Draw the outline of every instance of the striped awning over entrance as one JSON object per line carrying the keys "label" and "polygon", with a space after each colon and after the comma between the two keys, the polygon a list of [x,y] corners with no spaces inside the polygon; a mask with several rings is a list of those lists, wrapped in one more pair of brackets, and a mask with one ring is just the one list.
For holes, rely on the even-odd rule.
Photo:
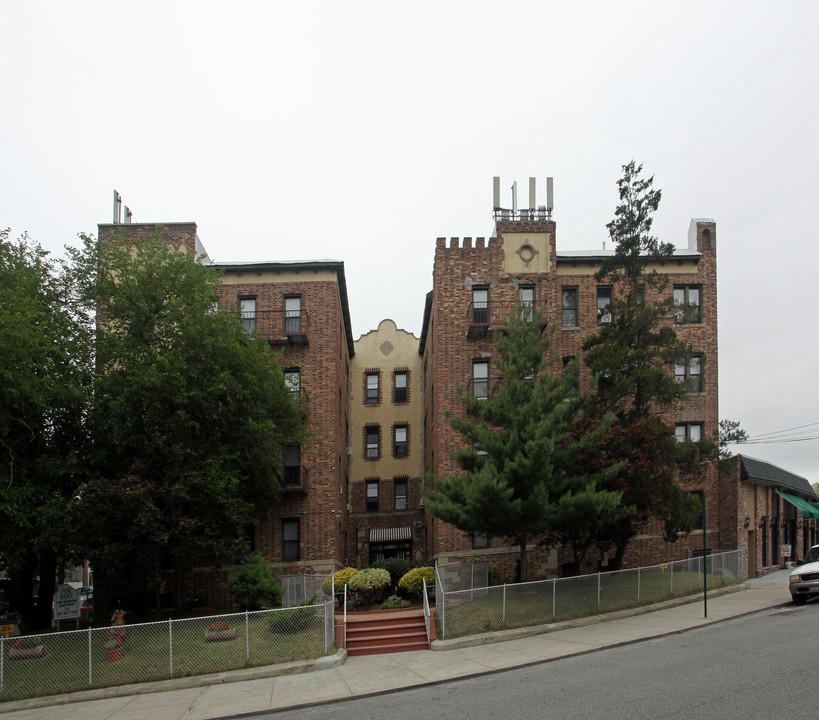
{"label": "striped awning over entrance", "polygon": [[370,542],[389,542],[403,540],[412,540],[411,527],[397,527],[395,528],[370,528]]}
{"label": "striped awning over entrance", "polygon": [[779,495],[799,510],[803,511],[803,517],[807,519],[810,518],[819,518],[819,509],[806,500],[782,491],[775,489],[778,495]]}

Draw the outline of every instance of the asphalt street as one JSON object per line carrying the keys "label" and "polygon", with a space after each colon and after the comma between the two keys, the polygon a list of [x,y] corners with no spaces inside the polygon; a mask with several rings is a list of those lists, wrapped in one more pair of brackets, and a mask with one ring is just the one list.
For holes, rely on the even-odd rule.
{"label": "asphalt street", "polygon": [[815,701],[817,681],[816,632],[819,627],[819,603],[813,602],[803,607],[787,606],[678,634],[484,676],[315,707],[256,716],[279,719],[363,720],[389,718],[495,720],[499,718],[566,720],[598,720],[602,718],[637,720],[689,720],[697,718],[728,720],[781,717],[791,720],[815,720],[818,714]]}

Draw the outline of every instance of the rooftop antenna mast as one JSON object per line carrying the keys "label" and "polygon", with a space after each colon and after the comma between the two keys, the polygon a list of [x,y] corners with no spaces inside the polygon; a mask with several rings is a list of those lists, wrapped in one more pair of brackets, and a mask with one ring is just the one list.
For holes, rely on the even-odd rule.
{"label": "rooftop antenna mast", "polygon": [[119,193],[114,189],[113,208],[113,224],[120,224],[121,222],[122,199]]}

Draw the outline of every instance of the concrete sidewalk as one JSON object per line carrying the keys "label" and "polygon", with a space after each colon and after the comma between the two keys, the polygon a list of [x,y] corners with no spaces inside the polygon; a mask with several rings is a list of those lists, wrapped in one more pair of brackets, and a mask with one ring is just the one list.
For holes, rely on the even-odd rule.
{"label": "concrete sidewalk", "polygon": [[344,650],[317,662],[241,670],[204,677],[194,677],[11,702],[0,704],[0,718],[17,720],[202,720],[331,702],[478,675],[580,654],[675,633],[790,603],[786,569],[707,597],[708,618],[704,618],[702,597],[552,625],[517,629],[452,640],[435,641],[431,650],[347,658]]}

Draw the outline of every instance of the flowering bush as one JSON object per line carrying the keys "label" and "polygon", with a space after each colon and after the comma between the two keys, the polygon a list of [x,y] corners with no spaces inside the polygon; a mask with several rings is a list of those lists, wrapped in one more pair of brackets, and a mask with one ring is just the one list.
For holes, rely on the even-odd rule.
{"label": "flowering bush", "polygon": [[422,567],[411,570],[400,579],[398,586],[404,596],[412,600],[420,600],[423,592],[423,581],[426,580],[427,587],[434,586],[435,580],[435,572],[433,568],[427,567]]}
{"label": "flowering bush", "polygon": [[221,621],[217,621],[208,626],[207,631],[210,632],[218,632],[228,630],[232,628],[227,622]]}
{"label": "flowering bush", "polygon": [[375,568],[368,568],[357,572],[351,577],[348,583],[349,589],[357,594],[361,597],[364,604],[373,604],[381,601],[390,585],[390,575],[387,570]]}
{"label": "flowering bush", "polygon": [[111,617],[111,623],[117,625],[124,624],[125,620],[124,619],[126,611],[118,607],[113,613]]}
{"label": "flowering bush", "polygon": [[[345,568],[336,572],[333,576],[335,583],[335,591],[337,594],[343,592],[343,588],[347,585],[350,579],[357,571],[354,567],[346,567]],[[322,592],[326,595],[331,595],[331,577],[326,577],[322,584]]]}

